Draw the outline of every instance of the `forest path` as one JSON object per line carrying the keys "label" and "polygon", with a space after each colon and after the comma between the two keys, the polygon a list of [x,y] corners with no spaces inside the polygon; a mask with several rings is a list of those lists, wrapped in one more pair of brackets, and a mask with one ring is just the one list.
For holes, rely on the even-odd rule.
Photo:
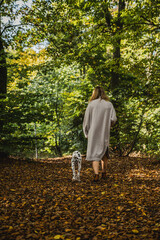
{"label": "forest path", "polygon": [[81,182],[72,182],[72,172],[70,164],[70,157],[54,159],[46,161],[25,161],[12,159],[0,162],[0,239],[16,240],[27,239],[43,239],[47,240],[58,239],[73,239],[77,240],[88,239],[98,240],[107,239],[142,239],[159,240],[160,234],[160,161],[138,158],[111,158],[108,163],[107,180],[96,183],[92,183],[93,173],[90,163],[83,160],[81,175]]}

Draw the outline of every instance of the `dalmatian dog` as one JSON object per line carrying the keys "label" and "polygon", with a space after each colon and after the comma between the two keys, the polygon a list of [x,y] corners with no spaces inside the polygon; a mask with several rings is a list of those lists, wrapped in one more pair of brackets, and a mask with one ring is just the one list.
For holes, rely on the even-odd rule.
{"label": "dalmatian dog", "polygon": [[[80,173],[81,169],[82,159],[80,152],[76,151],[74,151],[72,155],[71,164],[73,175],[73,176],[72,180],[75,181],[75,180],[80,181]],[[75,166],[78,165],[78,170],[76,175],[76,173]]]}

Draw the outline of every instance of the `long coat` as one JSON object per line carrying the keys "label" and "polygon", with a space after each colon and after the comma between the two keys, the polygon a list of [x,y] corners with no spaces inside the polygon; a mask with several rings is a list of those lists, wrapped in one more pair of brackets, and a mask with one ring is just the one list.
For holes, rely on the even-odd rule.
{"label": "long coat", "polygon": [[85,114],[83,122],[83,130],[85,137],[89,139],[88,140],[87,151],[86,160],[91,161],[100,161],[103,157],[106,152],[109,145],[110,131],[111,123],[115,123],[117,119],[115,110],[111,102],[99,98],[95,100],[93,100],[89,103],[85,112]]}

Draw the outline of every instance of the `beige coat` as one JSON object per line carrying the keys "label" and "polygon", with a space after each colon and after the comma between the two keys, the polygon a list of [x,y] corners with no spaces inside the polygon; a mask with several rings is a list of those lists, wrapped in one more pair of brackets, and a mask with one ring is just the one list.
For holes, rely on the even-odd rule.
{"label": "beige coat", "polygon": [[99,98],[99,99],[94,100],[89,103],[85,113],[83,124],[83,129],[85,137],[88,138],[87,152],[86,159],[86,160],[91,161],[100,161],[104,155],[109,145],[110,132],[111,122],[115,123],[117,119],[115,110],[111,102],[103,100],[104,99]]}

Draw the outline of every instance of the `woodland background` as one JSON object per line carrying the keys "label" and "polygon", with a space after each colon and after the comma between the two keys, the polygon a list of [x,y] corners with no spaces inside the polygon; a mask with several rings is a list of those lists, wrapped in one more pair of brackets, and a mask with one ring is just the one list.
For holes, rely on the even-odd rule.
{"label": "woodland background", "polygon": [[52,157],[70,154],[73,150],[78,150],[84,154],[86,150],[86,140],[83,135],[82,124],[85,110],[94,87],[98,85],[103,86],[111,101],[114,105],[117,113],[118,120],[111,133],[110,150],[120,156],[128,156],[133,152],[139,152],[148,156],[155,157],[159,156],[160,129],[159,122],[159,61],[159,23],[160,5],[157,0],[117,0],[63,0],[59,1],[53,0],[38,0],[28,1],[0,0],[0,152],[18,156],[33,157]]}
{"label": "woodland background", "polygon": [[[159,27],[160,5],[158,0],[39,0],[20,1],[10,0],[0,0],[0,194],[0,236],[2,240],[20,240],[28,239],[51,240],[57,239],[74,240],[104,240],[109,239],[156,240],[160,239],[160,215],[159,211],[160,199],[160,172],[159,149],[160,137],[159,114],[160,110],[159,101],[159,61]],[[84,161],[87,143],[82,131],[82,123],[86,107],[95,85],[102,85],[115,108],[117,113],[118,120],[111,132],[110,147],[111,157],[108,161],[107,172],[107,179],[93,184],[93,170],[89,162]],[[70,163],[71,155],[74,150],[79,150],[83,155],[81,175],[81,182],[72,182],[72,171]],[[142,157],[130,157],[137,154]]]}

